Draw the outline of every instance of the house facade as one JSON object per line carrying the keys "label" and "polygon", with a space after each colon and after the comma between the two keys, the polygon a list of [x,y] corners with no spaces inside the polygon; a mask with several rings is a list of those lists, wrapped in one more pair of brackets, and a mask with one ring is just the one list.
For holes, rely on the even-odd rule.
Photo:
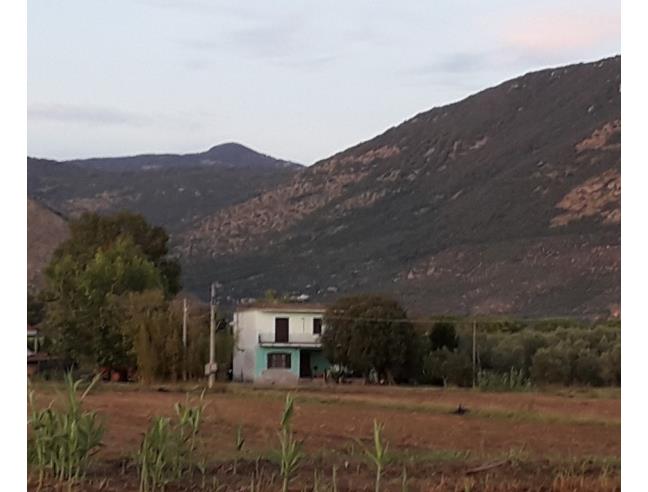
{"label": "house facade", "polygon": [[329,367],[329,363],[322,353],[320,337],[325,328],[323,324],[324,306],[312,304],[269,304],[253,304],[240,306],[234,313],[233,326],[236,341],[233,357],[233,380],[249,382],[293,384],[302,379],[321,378]]}

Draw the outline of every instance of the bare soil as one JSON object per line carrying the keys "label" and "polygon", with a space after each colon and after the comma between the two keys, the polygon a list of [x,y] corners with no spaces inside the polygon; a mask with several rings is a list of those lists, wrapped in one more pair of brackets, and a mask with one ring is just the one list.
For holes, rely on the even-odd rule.
{"label": "bare soil", "polygon": [[[312,490],[315,472],[319,475],[320,490],[329,490],[333,465],[337,468],[337,490],[373,490],[373,472],[364,458],[358,440],[370,445],[374,418],[383,422],[392,460],[386,471],[384,490],[401,490],[403,467],[407,472],[409,490],[615,490],[619,488],[620,450],[620,400],[615,397],[596,398],[574,395],[482,393],[466,390],[336,387],[332,389],[307,388],[296,391],[296,408],[293,427],[297,438],[302,440],[307,457],[294,484],[294,490]],[[208,466],[206,472],[166,490],[251,490],[253,479],[258,490],[276,490],[278,486],[278,467],[271,457],[277,441],[276,433],[286,390],[230,385],[205,396],[207,406],[201,439]],[[137,475],[129,457],[135,452],[152,416],[172,415],[174,403],[185,398],[184,392],[177,390],[136,389],[129,385],[105,385],[109,387],[88,396],[85,404],[105,417],[107,430],[102,448],[82,490],[138,490]],[[237,474],[233,474],[235,431],[241,424],[246,441]],[[451,412],[460,404],[469,411],[463,416]],[[483,471],[470,472],[488,464],[498,465]],[[41,397],[47,400],[51,395],[44,393]]]}

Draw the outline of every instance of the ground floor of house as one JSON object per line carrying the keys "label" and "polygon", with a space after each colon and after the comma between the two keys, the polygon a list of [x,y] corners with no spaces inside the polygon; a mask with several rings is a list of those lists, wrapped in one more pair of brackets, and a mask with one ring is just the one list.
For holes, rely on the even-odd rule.
{"label": "ground floor of house", "polygon": [[255,351],[254,372],[253,381],[258,382],[267,382],[292,383],[297,382],[301,379],[307,379],[324,378],[325,373],[331,365],[324,355],[321,348],[303,347],[268,347],[258,346]]}

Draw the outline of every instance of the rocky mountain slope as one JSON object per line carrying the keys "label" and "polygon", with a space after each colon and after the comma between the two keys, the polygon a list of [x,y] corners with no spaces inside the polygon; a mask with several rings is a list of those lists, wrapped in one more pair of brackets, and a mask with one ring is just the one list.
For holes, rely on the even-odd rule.
{"label": "rocky mountain slope", "polygon": [[44,159],[28,158],[28,194],[71,217],[87,210],[105,212],[126,209],[142,213],[154,223],[165,226],[172,234],[179,235],[183,229],[215,210],[247,199],[276,186],[301,169],[301,165],[277,159],[261,154],[239,144],[230,143],[213,147],[206,152],[180,155],[174,154],[153,154],[125,157],[90,159],[58,162]]}
{"label": "rocky mountain slope", "polygon": [[257,297],[268,288],[326,299],[344,292],[367,291],[393,293],[417,313],[460,313],[537,315],[615,315],[620,301],[620,56],[596,62],[544,70],[516,78],[457,102],[422,113],[372,139],[301,170],[274,188],[198,219],[183,232],[176,249],[185,262],[187,287],[206,294],[209,281],[218,280],[223,303],[242,297]]}
{"label": "rocky mountain slope", "polygon": [[27,199],[27,270],[28,288],[33,289],[41,288],[43,281],[43,270],[49,262],[52,254],[59,243],[66,239],[68,235],[68,226],[66,221],[61,215],[32,199]]}

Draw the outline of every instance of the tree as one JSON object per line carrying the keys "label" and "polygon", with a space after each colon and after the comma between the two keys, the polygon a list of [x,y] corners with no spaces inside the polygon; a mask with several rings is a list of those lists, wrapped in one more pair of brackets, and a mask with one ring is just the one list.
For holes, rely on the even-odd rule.
{"label": "tree", "polygon": [[408,321],[406,311],[395,301],[381,296],[365,295],[342,298],[327,309],[324,322],[327,327],[322,336],[322,345],[325,354],[333,364],[339,364],[361,374],[367,379],[372,371],[376,372],[379,378],[391,382],[408,379],[414,366],[416,335],[412,324]]}
{"label": "tree", "polygon": [[142,255],[153,264],[160,273],[163,284],[165,294],[169,297],[180,291],[180,267],[178,261],[168,257],[168,235],[163,228],[149,225],[142,215],[127,212],[120,212],[112,215],[99,215],[95,213],[85,213],[70,223],[70,237],[59,246],[53,256],[52,264],[56,264],[68,255],[74,258],[77,264],[82,267],[93,259],[99,250],[105,251],[111,249],[120,239],[129,238],[134,245],[138,247]]}
{"label": "tree", "polygon": [[123,339],[120,327],[123,312],[119,304],[119,297],[129,292],[136,292],[163,287],[164,283],[161,273],[129,236],[120,236],[112,245],[97,248],[91,257],[85,252],[76,257],[70,252],[64,254],[60,252],[53,259],[46,272],[46,287],[47,305],[46,332],[53,343],[55,351],[65,357],[81,363],[85,362],[102,366],[121,367],[128,363],[128,341]]}
{"label": "tree", "polygon": [[[182,304],[176,301],[167,301],[160,289],[129,293],[123,300],[124,319],[122,329],[124,337],[132,342],[130,346],[130,354],[136,363],[139,379],[148,383],[159,380],[176,380],[181,378],[185,366],[189,377],[201,377],[204,372],[204,364],[208,361],[209,338],[209,313],[200,306],[190,310],[188,317],[188,340],[186,358],[183,353],[182,336]],[[216,332],[215,349],[216,360],[219,366],[219,373],[225,376],[231,360],[234,343],[233,335],[226,329],[221,329]],[[221,317],[217,326],[226,326]]]}
{"label": "tree", "polygon": [[138,374],[141,380],[148,383],[161,379],[176,379],[182,370],[182,335],[179,329],[181,319],[174,311],[170,310],[161,289],[129,293],[124,300],[125,319],[122,326],[124,336],[132,341],[130,352],[137,364]]}
{"label": "tree", "polygon": [[456,334],[454,323],[447,321],[438,321],[433,324],[429,334],[430,350],[439,350],[445,348],[453,352],[458,346],[458,340]]}
{"label": "tree", "polygon": [[44,303],[36,296],[28,292],[27,297],[27,325],[38,325],[44,318],[45,313],[44,310]]}

